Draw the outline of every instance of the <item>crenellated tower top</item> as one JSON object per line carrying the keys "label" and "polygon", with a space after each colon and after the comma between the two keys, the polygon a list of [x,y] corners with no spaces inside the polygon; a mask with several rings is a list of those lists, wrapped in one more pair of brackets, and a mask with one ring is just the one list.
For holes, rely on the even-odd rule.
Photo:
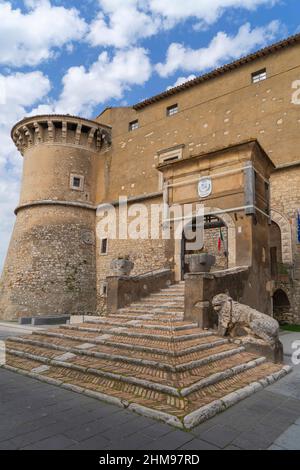
{"label": "crenellated tower top", "polygon": [[111,127],[99,123],[91,120],[69,115],[40,115],[26,118],[17,123],[13,128],[11,134],[13,140],[16,146],[22,155],[29,149],[41,144],[54,145],[64,145],[80,147],[91,151],[98,152],[111,144]]}

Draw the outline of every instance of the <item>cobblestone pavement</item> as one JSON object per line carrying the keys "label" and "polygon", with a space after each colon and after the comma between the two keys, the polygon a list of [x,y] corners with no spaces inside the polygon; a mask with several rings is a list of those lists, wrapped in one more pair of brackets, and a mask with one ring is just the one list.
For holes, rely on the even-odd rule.
{"label": "cobblestone pavement", "polygon": [[0,369],[0,450],[35,449],[111,450],[116,449],[170,450],[269,449],[300,449],[300,365],[292,373],[272,386],[252,396],[190,431],[185,432],[97,400]]}

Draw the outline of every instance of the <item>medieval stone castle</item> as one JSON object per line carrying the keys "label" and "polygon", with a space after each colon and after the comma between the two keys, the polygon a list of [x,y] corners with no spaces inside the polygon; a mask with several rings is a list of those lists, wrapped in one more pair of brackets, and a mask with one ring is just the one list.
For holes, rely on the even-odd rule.
{"label": "medieval stone castle", "polygon": [[[267,289],[273,314],[281,321],[300,323],[300,251],[298,219],[300,204],[300,107],[293,98],[300,75],[300,35],[296,35],[131,107],[106,108],[94,121],[67,115],[50,115],[25,118],[12,129],[12,138],[24,159],[22,188],[19,205],[16,209],[16,221],[1,280],[0,295],[0,319],[13,319],[26,316],[56,314],[88,314],[103,313],[106,309],[107,279],[111,274],[111,261],[118,257],[127,255],[134,264],[133,277],[169,268],[177,282],[183,279],[185,244],[167,240],[141,240],[101,239],[96,236],[97,208],[103,201],[117,206],[120,195],[128,196],[130,204],[141,202],[147,205],[168,200],[196,202],[194,187],[201,177],[227,173],[238,162],[246,162],[245,153],[260,151],[264,155],[271,173],[268,212],[269,220],[261,232],[263,251],[257,256],[263,269],[270,273]],[[251,264],[247,255],[246,232],[247,204],[238,201],[240,175],[235,171],[225,185],[216,182],[210,198],[204,199],[206,219],[206,249],[217,256],[216,269],[224,269]],[[221,227],[226,248],[218,251],[218,239]],[[179,181],[188,176],[191,182],[182,189]],[[258,201],[254,201],[255,211],[264,212]],[[249,214],[252,224],[257,223],[253,209]]]}

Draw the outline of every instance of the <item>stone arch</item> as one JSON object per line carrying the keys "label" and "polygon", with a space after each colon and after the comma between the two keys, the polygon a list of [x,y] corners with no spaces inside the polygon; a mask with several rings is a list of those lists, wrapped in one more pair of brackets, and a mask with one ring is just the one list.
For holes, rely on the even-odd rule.
{"label": "stone arch", "polygon": [[204,210],[205,215],[213,214],[223,221],[227,228],[228,232],[228,267],[231,268],[236,266],[236,228],[235,223],[229,213],[222,212],[222,210],[218,208],[205,207],[205,212]]}
{"label": "stone arch", "polygon": [[[230,214],[226,213],[221,209],[212,207],[204,207],[204,215],[214,215],[223,221],[227,228],[228,234],[228,268],[232,268],[236,266],[236,228],[235,223]],[[182,240],[175,240],[175,276],[176,280],[180,280],[181,278],[182,249]],[[190,224],[196,216],[193,212],[190,217],[186,222],[186,224]]]}
{"label": "stone arch", "polygon": [[276,223],[279,227],[281,232],[282,258],[282,262],[285,264],[292,264],[293,260],[292,245],[292,238],[291,227],[289,222],[285,215],[281,214],[278,210],[272,209],[271,212],[271,217],[272,221]]}
{"label": "stone arch", "polygon": [[290,301],[287,294],[283,289],[279,288],[273,293],[273,314],[274,318],[281,322],[285,320],[285,316],[289,313],[291,306]]}

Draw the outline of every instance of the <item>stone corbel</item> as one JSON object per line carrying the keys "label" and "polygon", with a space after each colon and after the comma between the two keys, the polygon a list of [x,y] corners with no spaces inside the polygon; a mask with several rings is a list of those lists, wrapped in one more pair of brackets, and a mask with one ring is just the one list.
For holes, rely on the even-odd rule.
{"label": "stone corbel", "polygon": [[53,122],[49,120],[47,123],[48,125],[48,141],[52,143],[54,142],[55,134],[55,130]]}
{"label": "stone corbel", "polygon": [[67,141],[67,123],[68,122],[64,121],[62,123],[62,143],[66,143]]}
{"label": "stone corbel", "polygon": [[27,139],[28,146],[32,146],[34,142],[33,132],[27,127],[29,126],[23,126],[24,133]]}
{"label": "stone corbel", "polygon": [[94,127],[92,127],[89,133],[88,139],[87,143],[89,147],[92,147],[94,136],[97,129]]}
{"label": "stone corbel", "polygon": [[35,130],[36,138],[36,143],[39,144],[43,142],[43,131],[42,127],[38,122],[34,122],[33,125]]}
{"label": "stone corbel", "polygon": [[16,134],[16,144],[22,155],[24,154],[24,151],[26,143],[24,137],[23,133],[20,131],[16,131],[15,136]]}
{"label": "stone corbel", "polygon": [[19,131],[15,131],[14,136],[13,134],[13,139],[15,144],[17,148],[20,151],[21,155],[23,151],[21,142],[20,141],[20,136],[21,136]]}
{"label": "stone corbel", "polygon": [[80,144],[80,141],[82,129],[82,124],[79,123],[77,126],[75,137],[75,144],[78,145]]}
{"label": "stone corbel", "polygon": [[96,146],[97,150],[100,150],[102,146],[102,135],[100,130],[98,129],[97,128],[96,141]]}

